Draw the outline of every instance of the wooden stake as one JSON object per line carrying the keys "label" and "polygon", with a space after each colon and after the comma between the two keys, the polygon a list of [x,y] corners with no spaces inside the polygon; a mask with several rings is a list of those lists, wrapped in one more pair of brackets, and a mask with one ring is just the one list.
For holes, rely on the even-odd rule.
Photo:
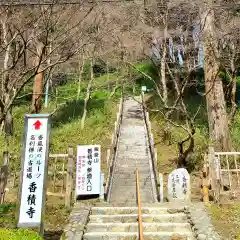
{"label": "wooden stake", "polygon": [[4,164],[0,169],[0,204],[3,204],[5,195],[5,189],[7,184],[8,172],[9,156],[8,152],[4,152],[3,155],[3,160]]}
{"label": "wooden stake", "polygon": [[65,201],[65,205],[66,207],[70,207],[71,205],[72,194],[73,186],[73,148],[69,148],[68,153],[68,160],[67,173],[66,190]]}
{"label": "wooden stake", "polygon": [[137,167],[136,172],[136,178],[137,192],[137,196],[138,212],[138,217],[139,233],[139,240],[143,240],[144,239],[143,236],[142,220],[141,204],[140,193],[139,178],[139,172]]}

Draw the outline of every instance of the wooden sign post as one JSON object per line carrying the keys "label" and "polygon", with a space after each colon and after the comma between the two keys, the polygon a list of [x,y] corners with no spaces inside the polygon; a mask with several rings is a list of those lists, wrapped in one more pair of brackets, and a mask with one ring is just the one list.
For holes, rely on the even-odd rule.
{"label": "wooden sign post", "polygon": [[25,116],[24,133],[25,133],[24,138],[22,158],[21,169],[20,203],[19,210],[18,227],[25,228],[40,228],[40,234],[43,235],[44,233],[44,226],[45,200],[47,172],[49,149],[50,120],[50,114],[30,114]]}
{"label": "wooden sign post", "polygon": [[101,146],[99,145],[78,145],[77,152],[76,173],[76,199],[78,196],[85,195],[100,195],[101,191],[101,185],[100,187],[101,177]]}

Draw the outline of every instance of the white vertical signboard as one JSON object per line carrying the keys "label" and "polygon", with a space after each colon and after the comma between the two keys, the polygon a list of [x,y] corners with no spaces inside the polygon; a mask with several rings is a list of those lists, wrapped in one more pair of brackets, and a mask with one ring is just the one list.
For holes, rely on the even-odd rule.
{"label": "white vertical signboard", "polygon": [[18,227],[32,227],[36,228],[41,227],[42,221],[42,213],[44,209],[45,195],[45,186],[47,174],[47,163],[48,157],[49,139],[50,119],[50,115],[46,114],[30,114],[25,116],[25,122],[24,133],[25,131],[24,142],[22,160],[22,178],[21,185],[19,217],[18,223]]}
{"label": "white vertical signboard", "polygon": [[100,145],[78,145],[77,149],[76,174],[76,196],[85,195],[89,195],[100,194],[100,182],[101,174],[100,170],[101,152]]}

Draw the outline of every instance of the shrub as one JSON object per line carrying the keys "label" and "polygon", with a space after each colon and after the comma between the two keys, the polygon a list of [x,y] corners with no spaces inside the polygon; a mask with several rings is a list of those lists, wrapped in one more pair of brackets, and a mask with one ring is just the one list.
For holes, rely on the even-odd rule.
{"label": "shrub", "polygon": [[8,229],[0,228],[0,240],[10,240],[8,239],[15,240],[43,240],[43,238],[39,236],[36,232],[24,229]]}

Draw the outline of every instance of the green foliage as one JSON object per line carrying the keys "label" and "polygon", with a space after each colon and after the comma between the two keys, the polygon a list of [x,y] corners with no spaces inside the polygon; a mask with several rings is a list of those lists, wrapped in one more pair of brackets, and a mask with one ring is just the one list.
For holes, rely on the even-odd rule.
{"label": "green foliage", "polygon": [[41,240],[42,238],[35,232],[23,229],[15,229],[17,224],[16,216],[16,212],[17,208],[16,209],[16,204],[10,203],[5,203],[0,205],[0,240],[19,240],[23,239],[28,240]]}
{"label": "green foliage", "polygon": [[116,71],[117,70],[110,65],[108,67],[108,71],[107,69],[107,65],[105,61],[103,59],[99,58],[97,59],[96,59],[93,66],[93,70],[95,77],[98,76],[96,77],[103,75],[103,74],[112,73]]}
{"label": "green foliage", "polygon": [[16,205],[11,203],[5,203],[0,205],[0,227],[7,227],[11,228],[16,226],[16,221],[15,217]]}
{"label": "green foliage", "polygon": [[[152,63],[148,61],[144,61],[146,62],[140,63],[135,65],[136,68],[143,72],[157,81],[158,81],[158,75],[156,69],[152,64]],[[137,85],[143,86],[143,85],[147,86],[148,89],[154,89],[155,87],[155,86],[154,82],[149,79],[146,77],[145,77],[140,73],[135,70],[133,70],[135,75],[133,76],[137,79],[136,80]]]}
{"label": "green foliage", "polygon": [[[57,103],[58,105],[57,111],[52,115],[52,124],[50,146],[50,153],[65,153],[70,145],[74,147],[78,144],[102,143],[103,148],[108,144],[105,139],[110,139],[114,120],[116,115],[114,110],[120,96],[120,91],[118,90],[114,96],[108,100],[110,93],[107,88],[105,89],[101,89],[102,85],[114,82],[118,76],[114,73],[108,77],[106,75],[94,79],[94,82],[91,97],[89,101],[87,109],[88,110],[84,130],[80,129],[82,113],[83,113],[84,100],[86,92],[87,83],[83,81],[81,88],[80,100],[76,100],[78,84],[73,82],[57,87],[58,94],[57,98],[53,96],[50,97],[50,103],[48,109],[43,109],[42,113],[49,113],[54,112]],[[8,150],[11,154],[16,155],[15,160],[10,162],[11,171],[19,172],[20,164],[20,159],[22,147],[24,124],[24,115],[30,112],[30,101],[26,101],[26,104],[19,104],[13,108],[14,126],[14,136],[9,141],[8,145],[3,135],[0,135],[0,156],[4,150]],[[109,78],[109,82],[105,81]]]}
{"label": "green foliage", "polygon": [[0,228],[0,240],[34,240],[43,240],[43,238],[39,236],[36,232],[24,229],[8,229]]}

